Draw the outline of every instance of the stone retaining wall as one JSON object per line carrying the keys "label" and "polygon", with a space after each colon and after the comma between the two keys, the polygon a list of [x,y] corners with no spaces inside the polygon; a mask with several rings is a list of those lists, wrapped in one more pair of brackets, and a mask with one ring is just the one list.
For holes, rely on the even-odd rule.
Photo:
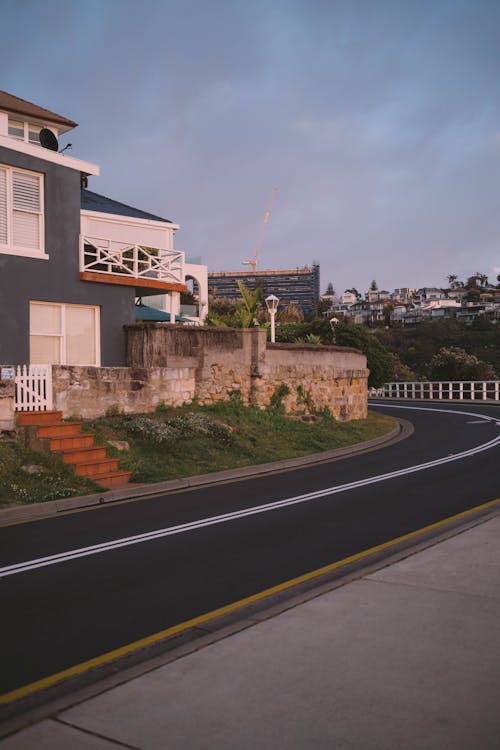
{"label": "stone retaining wall", "polygon": [[319,411],[328,408],[339,420],[362,419],[367,417],[367,381],[366,358],[361,353],[337,347],[323,347],[293,344],[267,344],[266,361],[256,388],[258,403],[268,404],[274,392],[283,383],[287,385],[290,392],[284,399],[285,410],[289,413],[314,410]]}
{"label": "stone retaining wall", "polygon": [[154,411],[158,404],[163,403],[179,406],[193,400],[195,389],[195,368],[186,363],[160,368],[97,367],[53,366],[53,383],[54,409],[61,410],[65,417],[72,416],[91,418],[103,415],[109,410],[115,410],[126,413]]}
{"label": "stone retaining wall", "polygon": [[[340,420],[365,418],[367,413],[367,380],[366,357],[358,350],[332,346],[327,347],[303,344],[266,344],[266,331],[258,329],[237,329],[206,327],[190,327],[159,324],[139,324],[127,327],[127,367],[87,367],[54,365],[52,369],[54,408],[62,411],[65,417],[74,416],[93,418],[112,410],[128,413],[153,411],[161,403],[177,406],[196,400],[202,404],[209,404],[239,394],[244,403],[266,408],[277,391],[287,391],[282,400],[286,413],[320,411],[327,408]],[[0,382],[0,429],[11,429],[13,404],[13,384]]]}

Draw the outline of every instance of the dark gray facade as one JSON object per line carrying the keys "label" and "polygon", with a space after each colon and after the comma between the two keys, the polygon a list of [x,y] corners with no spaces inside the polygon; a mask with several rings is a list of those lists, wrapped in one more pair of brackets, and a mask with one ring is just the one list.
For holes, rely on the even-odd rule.
{"label": "dark gray facade", "polygon": [[26,155],[0,146],[0,163],[44,174],[45,251],[49,259],[37,259],[0,253],[0,308],[3,318],[0,334],[0,363],[6,365],[29,364],[29,302],[33,301],[91,305],[100,306],[101,365],[106,366],[125,366],[125,335],[123,326],[134,323],[134,288],[80,280],[79,259],[80,212],[80,171]]}

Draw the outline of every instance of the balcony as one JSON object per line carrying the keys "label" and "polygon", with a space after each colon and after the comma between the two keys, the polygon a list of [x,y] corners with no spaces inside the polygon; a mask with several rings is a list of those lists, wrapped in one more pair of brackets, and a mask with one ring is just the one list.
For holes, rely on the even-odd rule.
{"label": "balcony", "polygon": [[184,252],[170,250],[161,250],[137,244],[129,244],[109,239],[80,235],[80,279],[86,281],[116,284],[135,287],[138,295],[143,294],[148,289],[153,293],[172,292],[170,291],[182,292],[187,291],[184,281]]}

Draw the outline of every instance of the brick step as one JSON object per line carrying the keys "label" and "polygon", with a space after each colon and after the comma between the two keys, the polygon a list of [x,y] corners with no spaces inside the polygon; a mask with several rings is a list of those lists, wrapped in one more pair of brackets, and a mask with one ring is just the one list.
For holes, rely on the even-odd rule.
{"label": "brick step", "polygon": [[19,411],[15,413],[18,426],[37,425],[44,425],[48,423],[60,422],[62,419],[62,411],[34,411],[30,412],[26,411]]}
{"label": "brick step", "polygon": [[52,411],[28,412],[20,411],[16,413],[17,424],[21,427],[37,426],[37,437],[49,439],[50,451],[59,453],[64,462],[73,466],[76,474],[82,476],[86,476],[105,488],[121,487],[128,483],[132,472],[119,470],[119,462],[117,458],[107,458],[106,447],[93,445],[94,435],[82,432],[82,422],[62,422],[62,411]]}
{"label": "brick step", "polygon": [[106,458],[106,448],[102,446],[91,446],[91,447],[66,450],[63,451],[61,456],[64,463],[77,464],[94,461],[99,461]]}
{"label": "brick step", "polygon": [[85,476],[94,479],[94,475],[118,471],[119,469],[119,462],[117,458],[105,458],[107,457],[97,460],[91,460],[74,464],[75,473],[80,476]]}
{"label": "brick step", "polygon": [[43,438],[59,438],[80,435],[82,430],[82,422],[54,422],[38,426],[38,437]]}
{"label": "brick step", "polygon": [[103,487],[109,488],[113,488],[125,486],[129,482],[132,472],[128,471],[123,471],[117,470],[90,476],[88,477]]}
{"label": "brick step", "polygon": [[66,452],[94,446],[94,435],[85,433],[79,433],[81,434],[56,437],[50,437],[50,450],[55,452],[60,451]]}

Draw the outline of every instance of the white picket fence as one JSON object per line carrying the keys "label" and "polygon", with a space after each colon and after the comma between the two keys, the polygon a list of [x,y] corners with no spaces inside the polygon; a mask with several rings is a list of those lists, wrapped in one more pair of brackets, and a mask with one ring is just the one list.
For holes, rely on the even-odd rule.
{"label": "white picket fence", "polygon": [[24,365],[17,367],[14,378],[15,384],[15,407],[16,411],[51,411],[53,402],[52,377],[52,365]]}
{"label": "white picket fence", "polygon": [[386,383],[382,387],[369,389],[369,397],[376,398],[419,399],[442,400],[478,400],[482,401],[489,400],[500,401],[500,381],[496,381],[451,381],[429,382],[398,382]]}

